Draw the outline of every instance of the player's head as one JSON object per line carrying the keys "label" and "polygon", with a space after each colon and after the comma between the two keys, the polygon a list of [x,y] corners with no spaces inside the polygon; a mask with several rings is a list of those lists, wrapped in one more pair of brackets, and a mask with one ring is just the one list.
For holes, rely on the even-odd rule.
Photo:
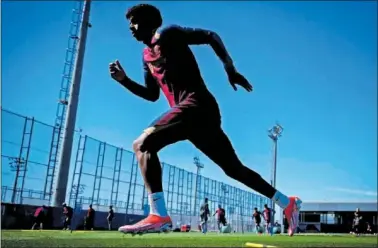
{"label": "player's head", "polygon": [[68,206],[67,205],[65,202],[61,205],[64,207]]}
{"label": "player's head", "polygon": [[114,207],[111,205],[110,204],[109,209],[112,209]]}
{"label": "player's head", "polygon": [[206,198],[204,200],[206,204],[208,202],[208,198]]}
{"label": "player's head", "polygon": [[257,206],[256,208],[255,206],[254,211],[257,212],[258,210]]}
{"label": "player's head", "polygon": [[92,204],[91,205],[90,203],[89,208],[92,208]]}
{"label": "player's head", "polygon": [[131,33],[132,33],[133,37],[139,41],[150,41],[152,38],[155,32],[162,24],[162,17],[159,10],[156,7],[149,4],[139,4],[134,6],[127,10],[126,15],[126,19],[129,21]]}
{"label": "player's head", "polygon": [[219,203],[218,208],[221,208],[221,205]]}
{"label": "player's head", "polygon": [[268,209],[268,205],[266,204],[264,204],[264,208],[267,209]]}

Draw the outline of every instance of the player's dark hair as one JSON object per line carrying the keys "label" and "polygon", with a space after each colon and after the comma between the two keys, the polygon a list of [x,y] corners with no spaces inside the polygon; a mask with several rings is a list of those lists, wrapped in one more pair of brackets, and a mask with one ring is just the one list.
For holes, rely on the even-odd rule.
{"label": "player's dark hair", "polygon": [[160,12],[159,9],[152,5],[148,4],[138,4],[128,9],[126,13],[126,17],[128,20],[132,17],[136,19],[136,20],[145,19],[148,24],[153,28],[159,28],[162,24],[162,17]]}

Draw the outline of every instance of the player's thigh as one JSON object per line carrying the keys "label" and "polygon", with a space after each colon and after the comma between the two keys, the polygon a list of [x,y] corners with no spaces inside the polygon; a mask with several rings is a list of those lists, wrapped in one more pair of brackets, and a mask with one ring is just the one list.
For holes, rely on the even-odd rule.
{"label": "player's thigh", "polygon": [[134,143],[134,149],[136,145],[140,151],[158,152],[161,149],[171,144],[187,139],[189,135],[190,130],[189,129],[188,120],[192,114],[192,111],[179,107],[174,107],[162,115],[150,124],[148,128],[145,129],[143,133]]}
{"label": "player's thigh", "polygon": [[236,166],[240,161],[237,156],[233,147],[229,139],[220,126],[216,126],[212,128],[207,127],[198,132],[194,135],[190,137],[190,141],[202,152],[208,157],[215,163],[219,165],[222,169],[226,170],[233,166]]}

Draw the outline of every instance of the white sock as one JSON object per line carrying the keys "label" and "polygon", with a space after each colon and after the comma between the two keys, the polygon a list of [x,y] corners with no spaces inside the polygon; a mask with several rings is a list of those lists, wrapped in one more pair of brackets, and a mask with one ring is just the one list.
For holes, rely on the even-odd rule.
{"label": "white sock", "polygon": [[150,194],[148,195],[148,199],[150,207],[150,214],[161,216],[163,217],[168,216],[168,215],[165,203],[164,194],[163,192],[158,192],[156,193]]}
{"label": "white sock", "polygon": [[280,207],[284,209],[289,205],[290,201],[288,197],[277,190],[273,197],[272,198],[272,199],[274,202],[275,203]]}

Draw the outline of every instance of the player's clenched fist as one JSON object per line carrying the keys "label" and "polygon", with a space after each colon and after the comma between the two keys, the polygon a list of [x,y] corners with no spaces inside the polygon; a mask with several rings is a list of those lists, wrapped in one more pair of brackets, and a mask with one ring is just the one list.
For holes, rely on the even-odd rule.
{"label": "player's clenched fist", "polygon": [[126,77],[126,74],[119,61],[117,60],[114,62],[109,64],[109,70],[111,77],[115,80],[119,82],[123,81]]}

